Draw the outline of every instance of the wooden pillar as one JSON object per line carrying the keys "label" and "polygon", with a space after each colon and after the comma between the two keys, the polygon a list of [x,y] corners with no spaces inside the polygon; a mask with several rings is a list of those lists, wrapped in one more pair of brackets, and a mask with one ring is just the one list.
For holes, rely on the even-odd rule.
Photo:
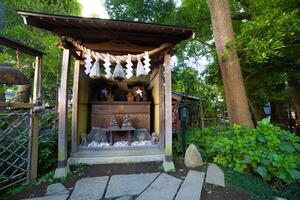
{"label": "wooden pillar", "polygon": [[159,99],[160,97],[159,104],[160,104],[159,111],[160,120],[159,129],[159,134],[160,132],[159,138],[160,144],[160,148],[162,151],[165,147],[164,139],[165,137],[165,108],[165,103],[164,86],[164,75],[163,70],[164,72],[164,67],[165,66],[161,65],[159,67]]}
{"label": "wooden pillar", "polygon": [[[40,114],[40,113],[36,112],[35,113],[33,107],[30,112],[31,114],[30,127],[31,127],[29,135],[30,141],[29,140],[28,165],[28,174],[27,179],[28,181],[32,181],[36,179],[37,177],[38,154],[39,130]],[[35,106],[37,106],[41,104],[41,75],[42,57],[37,56],[35,62],[34,82],[33,83],[33,102]]]}
{"label": "wooden pillar", "polygon": [[170,61],[171,57],[169,53],[170,52],[167,52],[164,57],[165,73],[165,122],[165,159],[163,164],[164,170],[165,171],[171,171],[175,169],[174,165],[172,161],[172,97],[171,76],[171,65]]}
{"label": "wooden pillar", "polygon": [[58,114],[59,118],[58,129],[58,158],[57,167],[55,171],[54,177],[57,178],[61,178],[66,177],[69,170],[67,163],[67,126],[68,104],[68,93],[67,89],[69,74],[70,53],[70,49],[64,49],[63,52],[63,58],[61,72],[61,76],[59,92],[58,99]]}
{"label": "wooden pillar", "polygon": [[77,151],[77,147],[78,143],[77,139],[78,137],[78,109],[79,103],[78,105],[79,91],[79,87],[80,65],[80,60],[75,60],[74,71],[73,86],[73,90],[72,109],[72,151],[73,153]]}

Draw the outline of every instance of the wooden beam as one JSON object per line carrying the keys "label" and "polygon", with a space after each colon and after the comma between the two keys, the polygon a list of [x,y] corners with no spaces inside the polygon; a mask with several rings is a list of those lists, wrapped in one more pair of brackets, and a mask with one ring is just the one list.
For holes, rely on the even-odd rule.
{"label": "wooden beam", "polygon": [[[28,171],[29,171],[27,179],[28,181],[32,181],[36,179],[37,177],[38,155],[39,130],[40,117],[40,113],[34,111],[34,107],[31,110],[31,120],[30,124],[31,124],[30,134],[29,149],[28,153],[29,153]],[[35,65],[35,69],[33,87],[33,103],[36,105],[41,105],[41,75],[42,57],[37,56],[36,58]]]}
{"label": "wooden beam", "polygon": [[160,65],[159,68],[159,84],[160,82],[159,91],[159,96],[160,98],[159,103],[160,105],[159,110],[160,122],[159,126],[159,130],[160,136],[159,134],[160,140],[159,138],[160,143],[160,147],[162,151],[165,147],[165,111],[165,97],[164,84],[163,65]]}
{"label": "wooden beam", "polygon": [[80,75],[80,62],[79,60],[75,60],[74,70],[73,85],[73,91],[72,110],[72,151],[73,153],[77,151],[77,147],[78,143],[77,139],[78,137],[78,117],[79,101],[78,103],[79,97],[79,93]]}
{"label": "wooden beam", "polygon": [[59,92],[58,99],[58,113],[59,117],[58,130],[58,156],[57,169],[56,169],[54,177],[57,178],[66,177],[68,172],[67,168],[67,126],[68,104],[68,84],[69,74],[70,54],[70,50],[68,49],[64,49],[63,52],[63,58],[61,72],[61,76]]}
{"label": "wooden beam", "polygon": [[164,57],[165,73],[165,120],[165,150],[166,160],[168,161],[172,161],[172,97],[171,78],[171,65],[170,61],[171,57],[169,53],[166,53]]}
{"label": "wooden beam", "polygon": [[9,102],[0,102],[0,107],[4,107],[19,108],[32,108],[34,107],[34,103],[25,103]]}
{"label": "wooden beam", "polygon": [[157,48],[156,46],[143,46],[129,43],[121,42],[115,41],[117,42],[109,42],[91,43],[83,43],[83,45],[90,49],[92,49],[96,51],[105,52],[122,52],[135,53],[139,53],[151,50]]}
{"label": "wooden beam", "polygon": [[15,41],[11,39],[9,39],[3,36],[0,36],[0,44],[20,51],[27,54],[34,56],[43,56],[44,53],[40,51],[26,45],[19,42]]}

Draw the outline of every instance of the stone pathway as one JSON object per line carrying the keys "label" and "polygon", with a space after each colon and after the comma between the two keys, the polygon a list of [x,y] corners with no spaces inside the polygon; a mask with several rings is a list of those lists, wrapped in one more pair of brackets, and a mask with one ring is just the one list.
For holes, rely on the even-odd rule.
{"label": "stone pathway", "polygon": [[225,187],[225,183],[224,174],[222,170],[216,165],[212,163],[209,163],[207,170],[206,180],[206,183],[217,185],[224,187]]}
{"label": "stone pathway", "polygon": [[[93,200],[108,199],[131,200],[134,198],[138,200],[151,200],[155,199],[166,200],[199,200],[200,198],[205,176],[205,173],[192,170],[190,170],[184,180],[172,176],[165,173],[130,174],[126,175],[118,175],[87,178],[83,178],[77,181],[73,190],[74,191],[69,191],[60,183],[49,185],[47,189],[46,196],[42,197],[32,198],[30,200]],[[206,183],[209,183],[217,185],[225,186],[224,175],[222,170],[217,166],[213,164],[209,164],[206,177]]]}

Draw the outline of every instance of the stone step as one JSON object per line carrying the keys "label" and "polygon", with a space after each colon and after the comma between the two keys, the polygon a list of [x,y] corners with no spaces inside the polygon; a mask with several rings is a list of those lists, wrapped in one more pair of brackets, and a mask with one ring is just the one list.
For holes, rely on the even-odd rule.
{"label": "stone step", "polygon": [[199,200],[201,196],[201,193],[205,176],[205,173],[201,172],[193,171],[195,170],[190,170],[176,196],[175,200]]}
{"label": "stone step", "polygon": [[129,163],[149,162],[163,161],[165,155],[163,154],[151,154],[150,155],[146,155],[126,156],[95,156],[91,157],[87,156],[77,157],[71,157],[68,159],[68,163],[71,165],[80,164],[86,164],[90,165],[97,164],[110,164]]}
{"label": "stone step", "polygon": [[182,180],[163,173],[139,196],[138,196],[137,200],[173,200],[180,185],[182,181]]}

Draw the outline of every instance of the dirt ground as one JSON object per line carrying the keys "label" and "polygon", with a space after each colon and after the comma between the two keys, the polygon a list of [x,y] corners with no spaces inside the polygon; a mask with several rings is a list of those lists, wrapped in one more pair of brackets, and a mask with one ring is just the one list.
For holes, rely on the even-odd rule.
{"label": "dirt ground", "polygon": [[[84,166],[83,175],[76,177],[67,178],[67,180],[63,183],[66,188],[73,189],[75,185],[76,181],[84,177],[109,176],[119,174],[134,174],[143,173],[160,172],[164,172],[161,168],[162,162],[148,162],[150,163],[126,164],[118,164],[96,165]],[[249,195],[244,192],[236,190],[235,188],[229,187],[224,188],[215,186],[208,184],[204,184],[202,192],[201,199],[206,200],[248,200],[252,199]],[[16,200],[21,199],[35,197],[43,196],[45,194],[48,184],[42,184],[37,186],[33,186],[13,196],[7,196],[7,195],[0,197],[0,199]],[[180,178],[184,178],[187,174],[189,169],[186,168],[181,160],[175,162],[176,172],[170,172],[169,174],[176,177]],[[195,170],[200,171],[205,171],[205,167],[200,168],[196,168]]]}

